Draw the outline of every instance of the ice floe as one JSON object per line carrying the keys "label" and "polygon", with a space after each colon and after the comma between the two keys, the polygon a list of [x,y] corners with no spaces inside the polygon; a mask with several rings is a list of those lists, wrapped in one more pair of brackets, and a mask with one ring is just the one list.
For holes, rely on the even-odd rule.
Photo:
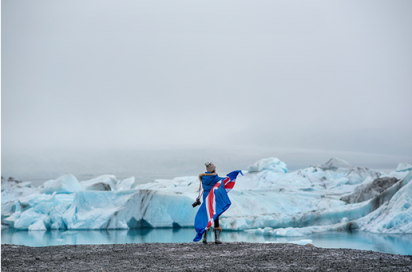
{"label": "ice floe", "polygon": [[396,170],[398,172],[411,171],[412,169],[412,164],[406,163],[399,163]]}
{"label": "ice floe", "polygon": [[[232,205],[221,217],[220,224],[223,229],[234,230],[243,230],[258,235],[265,235],[281,237],[294,236],[306,236],[318,232],[351,230],[356,229],[364,231],[386,233],[412,233],[412,186],[410,181],[412,177],[408,164],[400,164],[397,170],[388,174],[361,167],[354,167],[344,160],[332,159],[324,164],[289,172],[285,163],[274,157],[260,160],[248,167],[245,176],[238,177],[235,187],[229,194]],[[179,177],[172,179],[160,179],[149,183],[138,185],[133,177],[119,181],[114,175],[105,175],[86,181],[80,182],[72,175],[66,175],[47,181],[38,188],[33,188],[27,183],[14,182],[9,184],[2,181],[2,228],[7,227],[23,230],[31,230],[66,229],[70,230],[91,229],[175,228],[182,227],[192,227],[197,209],[191,206],[198,193],[199,181],[197,176]]]}

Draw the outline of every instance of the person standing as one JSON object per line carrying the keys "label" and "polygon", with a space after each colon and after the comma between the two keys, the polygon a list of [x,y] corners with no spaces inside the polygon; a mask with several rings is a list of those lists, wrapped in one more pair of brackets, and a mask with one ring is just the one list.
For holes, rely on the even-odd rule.
{"label": "person standing", "polygon": [[227,174],[226,177],[219,177],[216,171],[216,166],[210,162],[205,163],[207,171],[199,175],[200,184],[199,189],[199,194],[201,189],[203,186],[203,203],[200,203],[200,193],[195,202],[191,205],[194,207],[200,205],[196,215],[194,224],[196,231],[196,235],[193,241],[196,242],[200,241],[203,236],[203,243],[207,243],[207,234],[214,222],[215,244],[221,244],[222,242],[220,236],[222,229],[219,225],[219,217],[231,206],[231,202],[227,194],[234,188],[238,174],[243,175],[242,171],[238,170],[233,171]]}
{"label": "person standing", "polygon": [[[219,177],[217,173],[216,172],[216,167],[212,162],[209,162],[205,163],[206,168],[206,172],[199,175],[199,179],[201,183],[201,185],[203,189],[203,202],[204,202],[210,191],[215,184],[223,179],[223,178]],[[219,218],[218,218],[214,221],[214,225],[213,230],[215,234],[215,243],[217,244],[221,244],[222,242],[220,239],[220,234],[222,230],[222,229],[219,225]],[[210,231],[208,230],[204,232],[203,239],[203,243],[207,243],[207,233]]]}

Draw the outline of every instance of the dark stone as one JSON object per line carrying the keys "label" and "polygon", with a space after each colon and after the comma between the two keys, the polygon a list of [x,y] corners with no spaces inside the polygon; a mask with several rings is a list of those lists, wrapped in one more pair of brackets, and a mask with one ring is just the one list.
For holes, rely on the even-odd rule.
{"label": "dark stone", "polygon": [[372,183],[365,185],[359,185],[355,190],[355,192],[349,195],[342,197],[341,200],[349,204],[362,202],[373,198],[379,195],[399,181],[399,179],[392,177],[384,177],[382,178],[376,178]]}
{"label": "dark stone", "polygon": [[[272,243],[224,243],[220,245],[197,243],[154,243],[150,244],[142,243],[138,244],[96,245],[82,245],[74,246],[70,245],[43,247],[33,247],[9,245],[2,244],[1,249],[1,271],[8,271],[140,271],[145,270],[156,271],[279,271],[412,271],[411,256],[396,255],[363,250],[322,248],[309,245],[303,246],[291,244]],[[40,256],[38,260],[35,256]]]}

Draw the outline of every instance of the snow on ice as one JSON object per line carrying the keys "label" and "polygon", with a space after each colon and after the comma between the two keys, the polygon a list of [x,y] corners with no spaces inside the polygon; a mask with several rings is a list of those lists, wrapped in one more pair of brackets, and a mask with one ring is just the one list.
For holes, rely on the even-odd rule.
{"label": "snow on ice", "polygon": [[412,164],[406,163],[399,163],[396,170],[398,172],[411,171],[412,169]]}
{"label": "snow on ice", "polygon": [[[249,166],[244,176],[238,177],[235,187],[229,194],[232,205],[221,217],[220,224],[223,229],[242,230],[259,235],[284,236],[306,236],[313,233],[331,231],[357,230],[381,233],[412,233],[412,169],[410,164],[404,163],[399,164],[397,170],[388,174],[361,167],[354,167],[344,160],[332,159],[324,164],[289,172],[285,163],[276,158],[265,158]],[[88,229],[111,229],[192,227],[197,209],[191,206],[198,193],[199,181],[196,176],[180,177],[170,180],[159,179],[147,184],[137,185],[134,177],[119,181],[114,175],[105,175],[86,181],[80,182],[72,175],[65,175],[53,180],[46,181],[40,188],[32,188],[30,183],[10,182],[2,181],[2,207],[1,212],[2,228],[7,227],[23,230],[67,229],[71,230]]]}

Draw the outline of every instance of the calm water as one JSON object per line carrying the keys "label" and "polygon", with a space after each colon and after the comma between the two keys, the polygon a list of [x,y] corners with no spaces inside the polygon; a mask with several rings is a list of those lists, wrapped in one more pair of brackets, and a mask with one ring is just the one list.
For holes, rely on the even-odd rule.
{"label": "calm water", "polygon": [[[147,229],[125,230],[107,230],[101,231],[97,230],[71,231],[17,231],[13,229],[3,229],[1,235],[1,244],[10,244],[23,245],[35,247],[46,246],[86,244],[114,244],[137,243],[187,243],[191,242],[195,235],[194,229],[186,228],[179,229]],[[298,242],[304,240],[311,240],[311,243],[318,247],[329,248],[347,248],[365,250],[369,250],[387,253],[407,255],[412,255],[412,234],[402,235],[389,235],[360,232],[346,233],[348,232],[326,233],[302,237],[271,237],[242,232],[222,231],[222,240],[225,242],[254,242],[263,243],[267,242],[280,243]],[[211,232],[208,239],[212,239]]]}

